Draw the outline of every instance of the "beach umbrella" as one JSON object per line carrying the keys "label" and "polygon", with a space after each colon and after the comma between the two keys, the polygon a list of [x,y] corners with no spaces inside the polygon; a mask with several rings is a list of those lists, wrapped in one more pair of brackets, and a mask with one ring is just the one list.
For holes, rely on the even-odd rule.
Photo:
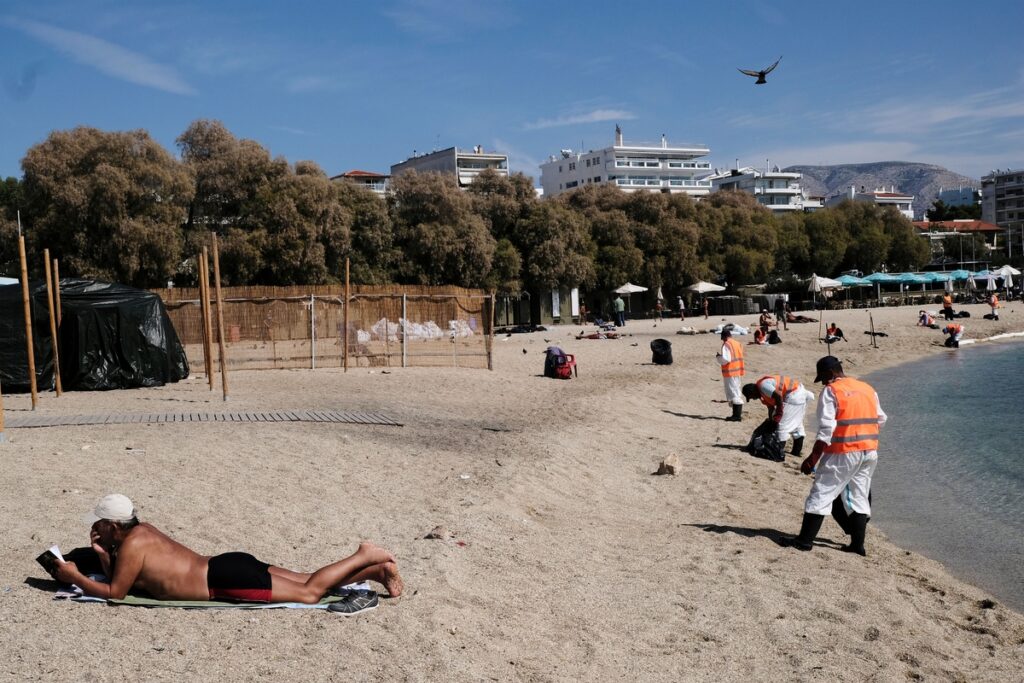
{"label": "beach umbrella", "polygon": [[648,291],[648,288],[627,282],[626,284],[619,288],[613,291],[616,293],[619,294],[629,294]]}
{"label": "beach umbrella", "polygon": [[997,273],[1004,276],[1011,275],[1021,276],[1021,271],[1007,264],[998,269]]}
{"label": "beach umbrella", "polygon": [[1011,273],[1006,273],[1003,277],[1005,289],[1009,292],[1013,285],[1013,281]]}
{"label": "beach umbrella", "polygon": [[836,281],[847,287],[853,287],[870,286],[874,283],[866,279],[850,275],[844,275],[836,278]]}
{"label": "beach umbrella", "polygon": [[657,290],[656,296],[657,300],[662,301],[664,300],[664,298],[661,286],[659,286]]}
{"label": "beach umbrella", "polygon": [[951,272],[950,277],[954,280],[963,281],[961,280],[966,280],[970,277],[970,272],[962,269],[958,269]]}
{"label": "beach umbrella", "polygon": [[952,294],[954,290],[954,287],[952,278],[950,278],[945,281],[944,288],[946,293]]}
{"label": "beach umbrella", "polygon": [[715,284],[703,281],[698,281],[698,282],[686,288],[687,290],[702,294],[713,292],[725,291],[726,288]]}
{"label": "beach umbrella", "polygon": [[836,280],[825,277],[818,276],[814,273],[809,281],[808,291],[817,292],[828,289],[835,289],[843,287],[842,283]]}
{"label": "beach umbrella", "polygon": [[930,281],[935,282],[943,282],[943,283],[951,281],[952,279],[950,275],[946,273],[934,272],[924,273],[924,277],[927,277]]}
{"label": "beach umbrella", "polygon": [[996,282],[996,277],[990,273],[986,279],[986,291],[994,291],[997,289]]}
{"label": "beach umbrella", "polygon": [[969,274],[966,279],[966,285],[968,289],[973,291],[977,289],[977,285],[975,280],[973,274]]}

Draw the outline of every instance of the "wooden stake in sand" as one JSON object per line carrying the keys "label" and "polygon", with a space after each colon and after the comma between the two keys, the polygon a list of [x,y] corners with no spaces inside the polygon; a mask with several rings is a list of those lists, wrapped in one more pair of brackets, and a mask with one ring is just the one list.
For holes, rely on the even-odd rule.
{"label": "wooden stake in sand", "polygon": [[211,233],[216,297],[217,307],[217,329],[218,333],[220,368],[222,379],[223,400],[227,402],[229,398],[226,348],[224,334],[223,309],[219,262],[218,242],[216,233]]}
{"label": "wooden stake in sand", "polygon": [[50,329],[51,335],[56,396],[62,396],[62,391],[59,358],[59,348],[54,300],[54,281],[52,276],[51,267],[48,249],[44,249],[44,261],[47,290],[47,295]]}
{"label": "wooden stake in sand", "polygon": [[4,414],[3,407],[2,390],[2,386],[0,386],[0,443],[6,442],[6,437],[4,433]]}
{"label": "wooden stake in sand", "polygon": [[54,258],[52,261],[52,266],[54,285],[56,316],[56,322],[59,330],[62,318],[61,307],[60,282],[58,260],[59,259]]}
{"label": "wooden stake in sand", "polygon": [[209,263],[207,247],[203,245],[199,273],[199,283],[200,291],[204,357],[208,379],[209,390],[212,391],[214,386],[214,363],[212,347],[212,332],[209,287]]}
{"label": "wooden stake in sand", "polygon": [[487,336],[485,338],[487,342],[487,356],[488,370],[493,370],[493,351],[494,325],[496,301],[496,292],[492,290],[489,301],[488,324]]}
{"label": "wooden stake in sand", "polygon": [[877,349],[878,347],[877,342],[877,338],[874,330],[873,321],[873,316],[869,310],[869,319],[870,327],[872,342],[872,346]]}
{"label": "wooden stake in sand", "polygon": [[350,261],[346,257],[345,270],[345,289],[343,315],[343,337],[344,341],[343,354],[343,360],[344,372],[347,372],[349,361],[349,315],[350,293]]}
{"label": "wooden stake in sand", "polygon": [[34,350],[31,320],[31,307],[29,291],[26,254],[24,236],[19,235],[19,251],[20,257],[24,315],[28,365],[28,370],[30,385],[32,410],[37,409],[38,397],[35,367]]}

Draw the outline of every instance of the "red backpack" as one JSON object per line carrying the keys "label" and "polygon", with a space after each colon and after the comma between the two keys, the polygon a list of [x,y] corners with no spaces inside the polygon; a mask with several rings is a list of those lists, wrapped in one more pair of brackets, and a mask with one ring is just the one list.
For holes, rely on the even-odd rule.
{"label": "red backpack", "polygon": [[544,370],[544,376],[547,377],[561,379],[572,379],[574,372],[578,378],[578,373],[576,366],[575,356],[571,354],[566,354],[563,350],[556,346],[550,346],[546,351]]}

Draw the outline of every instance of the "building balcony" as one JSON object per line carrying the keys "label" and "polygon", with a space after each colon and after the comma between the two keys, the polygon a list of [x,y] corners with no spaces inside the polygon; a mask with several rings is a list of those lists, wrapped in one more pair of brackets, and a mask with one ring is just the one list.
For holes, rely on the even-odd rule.
{"label": "building balcony", "polygon": [[775,188],[766,188],[758,187],[754,189],[754,195],[785,195],[794,196],[799,195],[801,191],[799,187]]}
{"label": "building balcony", "polygon": [[617,169],[632,168],[662,169],[664,170],[675,171],[710,170],[711,167],[710,162],[702,161],[670,161],[662,162],[658,160],[618,159],[605,163],[605,170]]}

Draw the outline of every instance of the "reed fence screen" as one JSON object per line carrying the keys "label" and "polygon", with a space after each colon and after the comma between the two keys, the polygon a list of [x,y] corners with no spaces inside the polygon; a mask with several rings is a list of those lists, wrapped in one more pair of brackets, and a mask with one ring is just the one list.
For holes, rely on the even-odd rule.
{"label": "reed fence screen", "polygon": [[[440,367],[491,368],[493,297],[481,291],[450,287],[360,286],[350,288],[347,335],[345,331],[345,298],[343,289],[336,286],[305,287],[222,287],[224,338],[229,369],[267,369],[343,367],[347,339],[349,367]],[[152,289],[161,296],[185,350],[192,370],[205,372],[201,296],[198,288]],[[212,330],[214,369],[218,358],[216,296],[211,287]]]}

